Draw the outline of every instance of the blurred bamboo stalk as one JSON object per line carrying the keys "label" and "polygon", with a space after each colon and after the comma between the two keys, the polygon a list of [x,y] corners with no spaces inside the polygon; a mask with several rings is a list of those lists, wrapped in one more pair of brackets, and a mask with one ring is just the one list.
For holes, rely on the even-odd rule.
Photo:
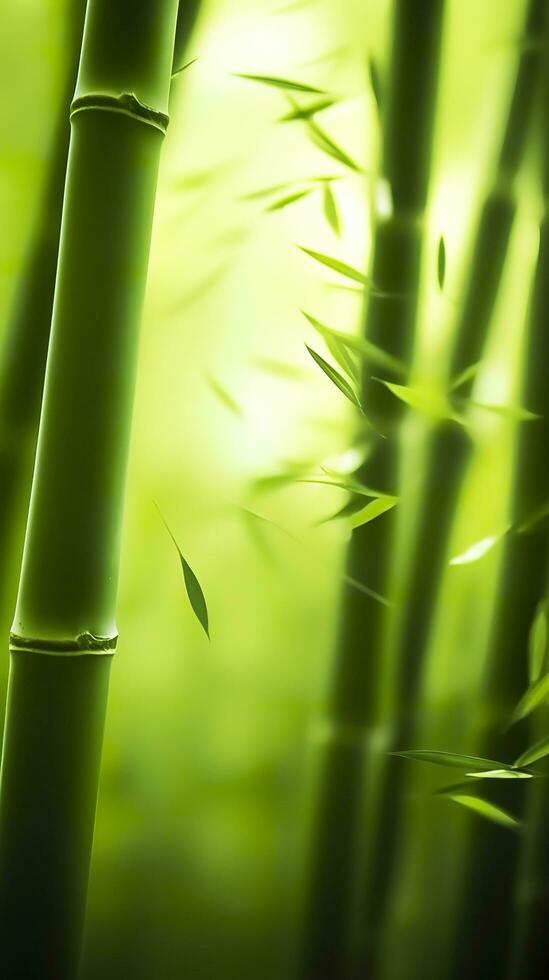
{"label": "blurred bamboo stalk", "polygon": [[122,509],[140,315],[146,277],[159,157],[166,125],[177,10],[177,0],[89,0],[77,86],[71,112],[71,134],[52,327],[36,461],[17,606],[10,643],[10,674],[0,789],[0,954],[4,978],[71,980],[76,976],[84,913],[110,664],[116,640],[115,607]]}
{"label": "blurred bamboo stalk", "polygon": [[[389,749],[399,749],[412,747],[415,715],[438,589],[444,568],[450,531],[474,445],[465,427],[449,420],[439,422],[429,437],[422,494],[414,522],[405,590],[399,618],[399,628],[391,655],[393,695],[393,727]],[[479,361],[482,357],[505,263],[517,207],[515,183],[529,134],[540,64],[539,46],[522,44],[516,79],[498,158],[494,182],[481,211],[470,262],[470,271],[456,325],[449,373],[452,381]],[[379,819],[366,878],[364,919],[368,931],[371,908],[379,908],[379,898],[391,884],[402,812],[402,795],[407,774],[399,760],[387,758],[379,782]],[[527,38],[543,39],[548,0],[530,0],[526,10],[525,31]],[[474,381],[474,371],[449,398],[456,413],[471,395]]]}
{"label": "blurred bamboo stalk", "polygon": [[[357,881],[357,870],[363,838],[362,798],[365,740],[375,721],[377,678],[386,628],[386,607],[348,586],[343,593],[340,627],[327,710],[329,729],[322,756],[312,842],[300,976],[306,980],[340,980],[349,968],[349,930]],[[429,183],[434,116],[444,8],[444,0],[398,0],[395,4],[391,55],[382,116],[382,150],[381,173],[389,192],[390,204],[377,218],[371,277],[376,289],[367,299],[365,337],[408,366],[413,346],[424,235],[424,219]],[[386,388],[370,377],[369,365],[364,365],[362,398],[374,427],[384,435],[356,477],[384,492],[394,494],[399,479],[398,435],[405,409]],[[367,525],[354,529],[348,551],[346,571],[350,579],[366,583],[375,592],[385,594],[388,584],[388,558],[393,542],[394,519],[391,511]],[[401,377],[387,375],[388,381],[402,381]]]}

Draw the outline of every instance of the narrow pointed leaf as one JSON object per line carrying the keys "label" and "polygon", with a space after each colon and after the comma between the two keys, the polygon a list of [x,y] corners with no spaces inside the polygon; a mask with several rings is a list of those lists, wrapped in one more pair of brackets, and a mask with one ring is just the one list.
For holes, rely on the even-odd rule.
{"label": "narrow pointed leaf", "polygon": [[335,198],[329,183],[326,182],[323,193],[323,207],[325,216],[329,224],[336,235],[340,235],[341,227],[339,214]]}
{"label": "narrow pointed leaf", "polygon": [[520,406],[508,405],[500,405],[469,400],[469,404],[475,408],[480,409],[505,418],[516,421],[534,421],[539,420],[541,416],[526,409]]}
{"label": "narrow pointed leaf", "polygon": [[364,170],[329,136],[318,125],[311,117],[306,122],[312,140],[320,150],[343,165],[357,173],[364,174]]}
{"label": "narrow pointed leaf", "polygon": [[529,633],[528,646],[528,656],[529,678],[530,684],[535,683],[541,676],[546,660],[548,635],[547,620],[547,600],[542,600],[538,605]]}
{"label": "narrow pointed leaf", "polygon": [[468,564],[478,561],[487,555],[502,539],[509,529],[509,528],[489,536],[484,537],[470,546],[463,552],[454,557],[450,560],[449,564],[453,566]]}
{"label": "narrow pointed leaf", "polygon": [[298,246],[303,252],[319,263],[347,278],[359,283],[365,287],[368,283],[368,279],[363,273],[344,262],[330,256],[302,246]]}
{"label": "narrow pointed leaf", "polygon": [[380,112],[382,103],[380,78],[376,63],[372,56],[369,56],[368,61],[369,78],[371,90],[377,106],[378,112]]}
{"label": "narrow pointed leaf", "polygon": [[499,769],[488,771],[472,772],[466,773],[467,776],[472,778],[489,779],[528,779],[532,778],[532,773],[522,772],[517,768],[512,770],[506,769]]}
{"label": "narrow pointed leaf", "polygon": [[340,336],[335,332],[326,327],[313,317],[304,312],[305,317],[322,338],[328,349],[336,361],[354,383],[359,382],[360,372],[353,356],[350,352],[347,345],[342,340],[343,335]]}
{"label": "narrow pointed leaf", "polygon": [[456,376],[450,383],[449,390],[453,391],[457,389],[462,385],[473,378],[474,378],[482,362],[478,361],[470,365],[460,372]]}
{"label": "narrow pointed leaf", "polygon": [[332,98],[324,98],[316,101],[307,106],[300,106],[293,102],[292,103],[293,106],[292,111],[281,117],[276,121],[281,122],[288,122],[293,121],[306,120],[332,106],[336,103]]}
{"label": "narrow pointed leaf", "polygon": [[389,369],[399,374],[404,373],[406,369],[404,363],[393,356],[377,345],[361,337],[355,337],[337,330],[321,322],[314,317],[302,310],[303,314],[316,331],[326,340],[327,336],[333,337],[342,345],[357,353],[364,360]]}
{"label": "narrow pointed leaf", "polygon": [[439,288],[442,292],[444,286],[446,270],[446,251],[444,237],[440,236],[438,245],[437,256],[437,277]]}
{"label": "narrow pointed leaf", "polygon": [[315,351],[307,345],[305,345],[312,358],[331,381],[345,396],[351,403],[361,411],[362,409],[358,395],[345,378]]}
{"label": "narrow pointed leaf", "polygon": [[364,525],[375,519],[393,508],[398,502],[398,497],[394,496],[386,495],[374,499],[363,508],[349,518],[349,524],[351,528],[356,528]]}
{"label": "narrow pointed leaf", "polygon": [[241,407],[223,385],[219,383],[216,378],[211,375],[206,375],[206,379],[210,388],[222,405],[236,416],[242,417],[244,413]]}
{"label": "narrow pointed leaf", "polygon": [[244,73],[233,73],[235,77],[260,83],[275,88],[319,95],[324,94],[322,90],[304,83],[279,77],[259,75]]}
{"label": "narrow pointed leaf", "polygon": [[344,490],[350,493],[358,494],[362,496],[377,498],[381,498],[387,496],[380,491],[375,490],[351,479],[345,480],[340,480],[328,477],[324,478],[318,477],[296,477],[296,482],[323,485],[332,487]]}
{"label": "narrow pointed leaf", "polygon": [[397,384],[381,379],[377,379],[383,384],[402,402],[432,419],[437,420],[448,418],[454,421],[462,421],[451,410],[442,392],[432,388]]}
{"label": "narrow pointed leaf", "polygon": [[209,639],[209,622],[207,606],[204,594],[197,577],[189,564],[185,558],[170,528],[160,512],[161,518],[173,542],[178,553],[182,568],[185,587],[192,609],[194,613]]}
{"label": "narrow pointed leaf", "polygon": [[507,828],[515,830],[520,827],[519,821],[509,812],[490,802],[475,796],[463,793],[444,793],[440,795],[467,808],[486,819],[494,823]]}
{"label": "narrow pointed leaf", "polygon": [[306,189],[294,192],[279,199],[267,206],[265,210],[270,212],[280,210],[293,203],[309,195],[311,191],[311,187]]}
{"label": "narrow pointed leaf", "polygon": [[478,771],[511,770],[511,766],[497,761],[463,754],[453,753],[437,750],[406,750],[393,753],[395,756],[433,764],[445,767],[462,769],[466,771]]}
{"label": "narrow pointed leaf", "polygon": [[521,754],[517,759],[514,764],[517,768],[527,767],[549,755],[549,736],[547,736]]}
{"label": "narrow pointed leaf", "polygon": [[518,703],[512,714],[510,721],[510,726],[526,717],[542,704],[549,696],[549,673],[547,673],[529,687]]}
{"label": "narrow pointed leaf", "polygon": [[172,80],[176,78],[181,75],[184,71],[197,62],[198,58],[194,58],[183,65],[179,68],[174,71],[171,76]]}

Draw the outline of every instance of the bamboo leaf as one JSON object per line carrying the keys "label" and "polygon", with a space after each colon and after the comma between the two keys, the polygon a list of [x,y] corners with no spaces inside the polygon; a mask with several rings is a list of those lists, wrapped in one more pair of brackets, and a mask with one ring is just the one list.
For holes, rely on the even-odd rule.
{"label": "bamboo leaf", "polygon": [[298,246],[299,249],[319,263],[347,278],[359,283],[364,286],[368,285],[368,279],[363,273],[344,262],[330,256],[302,246]]}
{"label": "bamboo leaf", "polygon": [[387,368],[397,373],[404,373],[406,369],[404,363],[393,356],[380,347],[364,338],[357,338],[337,330],[321,322],[303,310],[302,313],[317,332],[322,336],[325,341],[327,336],[336,338],[340,344],[359,354],[363,359]]}
{"label": "bamboo leaf", "polygon": [[546,660],[548,634],[547,619],[547,600],[544,599],[538,604],[529,633],[528,644],[528,652],[529,680],[531,684],[536,682],[541,676]]}
{"label": "bamboo leaf", "polygon": [[197,62],[198,58],[194,58],[183,65],[172,73],[171,78],[172,80],[176,78],[181,75],[184,71]]}
{"label": "bamboo leaf", "polygon": [[479,540],[470,546],[463,552],[454,557],[450,560],[449,564],[453,566],[468,564],[472,563],[481,559],[491,551],[495,545],[499,543],[510,528],[509,527],[504,530],[492,535],[487,536]]}
{"label": "bamboo leaf", "polygon": [[320,520],[318,524],[324,524],[332,521],[349,517],[355,514],[364,507],[363,499],[361,495],[353,494],[347,502],[337,511]]}
{"label": "bamboo leaf", "polygon": [[222,405],[236,416],[243,417],[244,413],[241,407],[228,391],[214,376],[207,374],[205,377],[210,388]]}
{"label": "bamboo leaf", "polygon": [[386,495],[381,492],[361,484],[357,481],[351,480],[339,480],[335,478],[307,477],[296,477],[296,482],[302,483],[324,485],[344,490],[349,493],[356,494],[363,496],[377,498],[385,497]]}
{"label": "bamboo leaf", "polygon": [[392,753],[396,756],[446,767],[474,771],[512,770],[512,766],[493,760],[467,755],[436,750],[406,750]]}
{"label": "bamboo leaf", "polygon": [[311,193],[312,188],[307,188],[307,189],[294,192],[279,199],[267,206],[265,210],[271,212],[280,210],[293,203],[307,196]]}
{"label": "bamboo leaf", "polygon": [[312,140],[318,148],[327,155],[331,157],[350,169],[357,173],[363,174],[364,170],[323,130],[319,126],[311,117],[305,121],[306,123]]}
{"label": "bamboo leaf", "polygon": [[280,89],[319,95],[325,94],[322,90],[304,83],[273,76],[268,76],[243,73],[233,73],[234,77],[240,78]]}
{"label": "bamboo leaf", "polygon": [[498,806],[478,797],[463,793],[441,793],[440,795],[471,810],[477,814],[492,822],[504,827],[515,830],[520,827],[519,821],[509,812]]}
{"label": "bamboo leaf", "polygon": [[421,386],[407,386],[390,382],[383,379],[376,379],[386,386],[399,400],[433,420],[441,420],[447,418],[457,422],[462,420],[452,412],[443,393],[437,389]]}
{"label": "bamboo leaf", "polygon": [[339,236],[341,229],[339,214],[335,198],[329,183],[326,183],[324,187],[323,196],[323,207],[325,216],[334,233]]}
{"label": "bamboo leaf", "polygon": [[549,735],[543,739],[539,741],[524,752],[518,757],[514,764],[517,768],[521,768],[529,766],[543,758],[549,755]]}
{"label": "bamboo leaf", "polygon": [[378,112],[381,112],[381,106],[382,104],[380,79],[378,69],[374,58],[370,55],[368,59],[368,64],[370,87],[375,100]]}
{"label": "bamboo leaf", "polygon": [[523,696],[519,701],[511,716],[509,726],[526,717],[544,702],[549,695],[549,673],[548,672],[529,687]]}
{"label": "bamboo leaf", "polygon": [[532,421],[539,420],[541,416],[526,409],[520,406],[508,405],[500,405],[469,400],[469,404],[475,408],[490,412],[504,418],[516,421]]}
{"label": "bamboo leaf", "polygon": [[366,524],[390,510],[398,503],[398,497],[389,495],[385,495],[376,498],[355,514],[350,517],[349,524],[352,529],[362,526]]}
{"label": "bamboo leaf", "polygon": [[444,285],[446,269],[446,253],[444,237],[441,235],[439,239],[437,254],[437,276],[439,288],[442,291]]}
{"label": "bamboo leaf", "polygon": [[291,99],[292,111],[281,117],[276,121],[280,122],[301,121],[306,120],[332,106],[335,104],[335,100],[330,98],[324,98],[312,103],[308,106],[300,106]]}
{"label": "bamboo leaf", "polygon": [[345,396],[350,402],[362,412],[362,407],[357,394],[345,378],[315,351],[307,345],[305,345],[312,358],[332,382]]}
{"label": "bamboo leaf", "polygon": [[354,383],[358,382],[360,375],[355,359],[342,339],[343,335],[340,336],[335,332],[326,327],[315,318],[302,311],[308,321],[322,338],[328,349],[338,364],[347,374]]}
{"label": "bamboo leaf", "polygon": [[489,771],[472,772],[466,773],[467,776],[472,778],[489,779],[528,779],[533,778],[533,773],[523,772],[517,768],[512,770],[506,769],[497,769]]}
{"label": "bamboo leaf", "polygon": [[456,376],[450,383],[449,390],[453,391],[457,389],[462,385],[473,378],[474,378],[482,362],[478,361],[470,365],[456,375]]}
{"label": "bamboo leaf", "polygon": [[160,511],[159,512],[162,520],[175,546],[179,556],[182,568],[185,586],[191,607],[196,617],[207,635],[210,640],[209,627],[209,621],[206,600],[202,589],[197,577],[189,564],[185,558],[171,530]]}

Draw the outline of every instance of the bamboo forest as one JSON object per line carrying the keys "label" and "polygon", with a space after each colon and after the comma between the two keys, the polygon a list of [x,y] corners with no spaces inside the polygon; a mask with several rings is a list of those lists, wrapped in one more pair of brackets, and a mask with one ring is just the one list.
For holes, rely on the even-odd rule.
{"label": "bamboo forest", "polygon": [[549,962],[549,0],[2,0],[0,20],[0,579],[2,761],[0,775],[0,978],[13,980],[546,980]]}

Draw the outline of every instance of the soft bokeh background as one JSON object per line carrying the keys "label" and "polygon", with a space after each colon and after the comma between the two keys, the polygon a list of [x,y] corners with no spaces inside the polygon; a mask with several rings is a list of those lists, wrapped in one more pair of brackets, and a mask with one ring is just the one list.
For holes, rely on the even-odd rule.
{"label": "soft bokeh background", "polygon": [[[172,117],[161,170],[143,330],[127,503],[119,609],[120,644],[114,664],[91,882],[85,976],[207,980],[276,980],[290,976],[299,923],[299,905],[323,699],[328,679],[345,540],[340,524],[317,524],[345,499],[339,490],[304,484],[258,492],[256,480],[301,464],[347,465],[352,422],[344,401],[310,360],[303,343],[313,337],[300,308],[341,329],[359,330],[362,302],[357,294],[332,287],[342,281],[296,249],[300,243],[365,268],[370,241],[368,207],[375,180],[355,175],[313,146],[302,123],[277,123],[288,107],[283,93],[233,77],[236,71],[293,77],[337,94],[339,102],[318,118],[327,131],[371,174],[379,152],[376,107],[368,85],[367,56],[373,53],[382,69],[390,5],[384,0],[205,0],[188,55],[199,60],[174,83]],[[473,220],[489,174],[509,87],[523,0],[450,0],[441,83],[424,294],[416,363],[418,377],[440,381]],[[68,5],[60,0],[4,0],[0,38],[0,330],[6,321],[28,243],[48,156],[65,55],[62,26]],[[497,547],[479,563],[447,569],[424,686],[423,744],[466,751],[488,630],[499,556]],[[434,944],[448,925],[460,864],[460,847],[474,817],[428,795],[430,775],[411,767],[407,819],[387,945],[389,961],[397,937],[415,918]],[[500,403],[510,397],[517,376],[524,308],[537,243],[535,182],[526,175],[511,257],[493,325],[491,352],[478,377],[481,399]],[[505,527],[512,432],[504,417],[479,413],[477,453],[452,537],[452,554]],[[246,195],[270,185],[330,174],[343,225],[340,240],[326,223],[319,191],[275,213]],[[187,602],[178,557],[156,509],[160,509],[204,587],[210,612],[211,644],[206,640]],[[412,418],[407,436],[408,476],[402,509],[402,563],[420,463],[424,421]],[[449,267],[444,297],[436,289],[436,245],[444,232]],[[234,402],[231,408],[215,390],[219,384]]]}

